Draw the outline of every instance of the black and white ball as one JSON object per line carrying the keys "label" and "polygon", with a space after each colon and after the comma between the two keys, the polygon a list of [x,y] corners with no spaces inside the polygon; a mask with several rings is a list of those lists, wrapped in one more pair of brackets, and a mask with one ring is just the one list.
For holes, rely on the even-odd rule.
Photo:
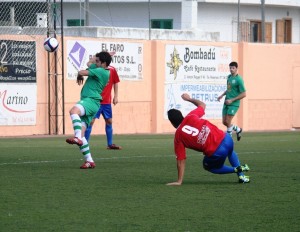
{"label": "black and white ball", "polygon": [[55,52],[57,49],[59,45],[59,43],[56,38],[52,37],[49,37],[45,39],[44,43],[44,47],[46,51],[51,52]]}

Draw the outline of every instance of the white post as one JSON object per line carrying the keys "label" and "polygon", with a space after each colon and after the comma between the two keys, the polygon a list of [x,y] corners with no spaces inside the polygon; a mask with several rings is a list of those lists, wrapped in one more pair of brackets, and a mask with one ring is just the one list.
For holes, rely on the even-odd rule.
{"label": "white post", "polygon": [[198,4],[197,0],[182,0],[181,13],[181,28],[182,30],[187,29],[195,29],[197,28],[197,24],[198,16],[197,18],[198,8]]}
{"label": "white post", "polygon": [[89,0],[85,0],[85,19],[86,21],[85,26],[90,26],[89,19]]}
{"label": "white post", "polygon": [[261,7],[262,23],[262,41],[264,44],[265,40],[265,0],[261,0]]}
{"label": "white post", "polygon": [[15,26],[15,11],[14,7],[10,7],[10,24],[11,26]]}
{"label": "white post", "polygon": [[82,18],[81,5],[81,0],[79,0],[79,9],[80,13],[79,11],[80,19],[80,26],[82,26],[81,23]]}
{"label": "white post", "polygon": [[240,28],[241,30],[240,25],[240,0],[238,0],[238,16],[237,25],[238,23],[237,28],[237,42],[240,42],[240,34],[241,36]]}

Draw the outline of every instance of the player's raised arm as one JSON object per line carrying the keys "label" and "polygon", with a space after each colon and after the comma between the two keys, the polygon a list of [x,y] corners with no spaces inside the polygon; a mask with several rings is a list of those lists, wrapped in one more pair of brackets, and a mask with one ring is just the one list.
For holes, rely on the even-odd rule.
{"label": "player's raised arm", "polygon": [[181,95],[181,96],[183,100],[188,101],[192,103],[198,107],[200,107],[200,106],[205,109],[206,108],[206,104],[203,102],[197,99],[191,98],[189,94],[185,93]]}

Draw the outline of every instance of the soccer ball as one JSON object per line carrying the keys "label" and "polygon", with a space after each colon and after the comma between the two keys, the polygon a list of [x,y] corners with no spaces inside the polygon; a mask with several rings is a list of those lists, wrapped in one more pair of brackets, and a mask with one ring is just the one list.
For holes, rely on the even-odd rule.
{"label": "soccer ball", "polygon": [[49,37],[45,39],[44,43],[44,47],[46,51],[51,52],[55,52],[57,49],[59,45],[59,44],[56,38],[50,37]]}

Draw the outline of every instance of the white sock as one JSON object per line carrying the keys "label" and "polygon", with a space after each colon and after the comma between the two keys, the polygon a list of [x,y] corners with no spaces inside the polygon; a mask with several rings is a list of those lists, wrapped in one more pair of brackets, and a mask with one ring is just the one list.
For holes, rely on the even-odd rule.
{"label": "white sock", "polygon": [[234,126],[232,125],[229,127],[227,127],[227,133],[231,135],[232,135],[232,131]]}
{"label": "white sock", "polygon": [[81,138],[81,133],[82,127],[81,120],[79,116],[79,115],[76,114],[72,114],[71,117],[72,122],[73,126],[74,132],[75,137],[80,138]]}
{"label": "white sock", "polygon": [[85,137],[83,137],[82,140],[83,144],[80,148],[80,152],[81,151],[83,155],[85,160],[89,162],[94,162],[91,155],[88,143]]}
{"label": "white sock", "polygon": [[94,162],[90,153],[86,155],[84,155],[84,159],[89,162]]}
{"label": "white sock", "polygon": [[239,133],[241,129],[236,125],[233,125],[233,130],[237,132],[238,133]]}

